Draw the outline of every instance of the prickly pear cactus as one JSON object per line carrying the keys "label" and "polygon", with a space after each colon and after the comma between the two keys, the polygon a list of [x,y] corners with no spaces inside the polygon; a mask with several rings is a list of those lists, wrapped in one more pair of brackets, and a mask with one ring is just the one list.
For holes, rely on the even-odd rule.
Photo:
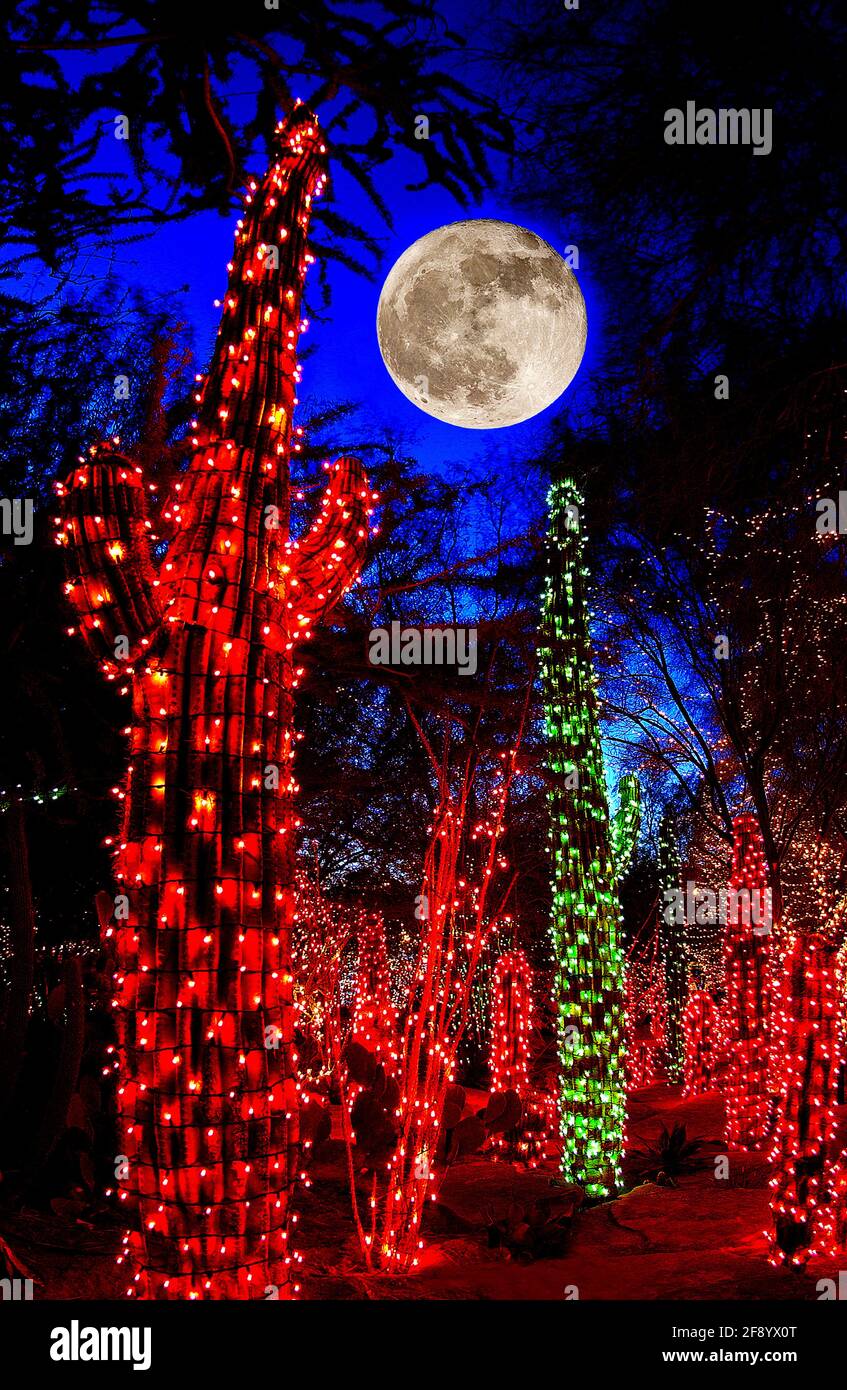
{"label": "prickly pear cactus", "polygon": [[311,204],[325,180],[325,147],[316,119],[300,106],[278,127],[276,156],[260,186],[251,183],[239,227],[210,375],[199,389],[193,457],[161,510],[173,537],[158,569],[149,546],[159,527],[147,504],[155,489],[131,459],[97,448],[61,490],[60,541],[68,550],[68,591],[83,636],[111,678],[126,680],[132,694],[131,757],[123,787],[123,823],[114,861],[119,889],[109,931],[114,949],[121,1196],[137,1215],[125,1243],[131,1295],[153,1299],[285,1298],[296,1292],[296,1255],[289,1242],[291,1192],[298,1173],[298,1090],[293,1042],[291,935],[294,912],[294,696],[299,646],[354,581],[364,560],[371,496],[357,460],[341,459],[332,466],[318,519],[299,541],[289,537],[289,471],[301,301]]}

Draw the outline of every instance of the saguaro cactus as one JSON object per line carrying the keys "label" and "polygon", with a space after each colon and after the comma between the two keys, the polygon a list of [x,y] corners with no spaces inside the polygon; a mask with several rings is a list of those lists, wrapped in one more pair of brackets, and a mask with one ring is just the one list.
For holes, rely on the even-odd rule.
{"label": "saguaro cactus", "polygon": [[625,1100],[623,1064],[623,960],[620,942],[619,908],[584,588],[580,520],[582,500],[571,482],[561,480],[551,487],[541,662],[548,744],[553,892],[551,931],[555,966],[554,996],[557,1009],[561,1074],[562,1173],[593,1196],[604,1196],[619,1184]]}
{"label": "saguaro cactus", "polygon": [[126,676],[132,689],[131,756],[116,863],[119,888],[113,934],[120,1135],[127,1192],[137,1202],[138,1224],[125,1243],[134,1278],[127,1292],[159,1299],[259,1298],[296,1292],[288,1234],[290,1196],[298,1162],[298,1095],[293,1048],[291,933],[294,911],[293,698],[297,647],[352,583],[365,557],[369,495],[358,461],[344,458],[333,465],[319,518],[300,541],[289,540],[289,463],[297,374],[296,355],[311,203],[325,179],[325,147],[315,118],[299,105],[278,130],[277,153],[261,185],[251,184],[238,230],[218,339],[208,379],[199,389],[193,457],[162,511],[174,534],[158,572],[149,553],[148,483],[129,458],[98,448],[63,488],[60,541],[68,547],[70,578],[67,589],[84,637],[112,678]]}

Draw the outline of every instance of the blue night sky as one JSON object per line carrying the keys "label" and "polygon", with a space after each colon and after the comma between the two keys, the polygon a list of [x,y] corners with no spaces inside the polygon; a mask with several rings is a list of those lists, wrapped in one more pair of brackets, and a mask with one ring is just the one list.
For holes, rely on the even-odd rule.
{"label": "blue night sky", "polygon": [[[376,185],[392,212],[394,225],[389,228],[359,185],[336,164],[331,166],[332,200],[342,214],[379,240],[384,255],[371,280],[337,263],[329,264],[330,307],[323,307],[315,269],[307,285],[311,327],[300,343],[304,361],[301,419],[308,415],[311,403],[351,400],[362,407],[346,427],[370,439],[390,430],[427,470],[447,471],[453,462],[476,473],[487,454],[519,462],[542,437],[547,420],[566,403],[570,420],[576,424],[588,393],[602,335],[599,294],[591,279],[590,228],[574,218],[551,222],[525,212],[512,198],[509,161],[501,156],[494,161],[495,185],[483,199],[464,208],[438,186],[410,192],[405,184],[421,180],[421,164],[403,150],[376,171]],[[463,217],[497,218],[529,227],[560,251],[575,242],[580,252],[579,280],[588,308],[588,345],[580,372],[564,398],[531,421],[501,431],[465,430],[436,420],[417,409],[394,385],[382,363],[374,327],[381,284],[394,262],[413,241],[435,228]],[[219,319],[213,300],[224,292],[237,210],[227,217],[209,211],[166,225],[140,241],[116,245],[112,271],[118,280],[162,297],[171,307],[173,322],[186,321],[193,333],[198,370],[205,369]],[[466,58],[441,64],[466,85],[492,96],[498,90],[495,76],[483,60]],[[104,119],[96,169],[131,171],[126,144],[114,139],[112,120]],[[109,64],[109,51],[102,55],[62,54],[63,67],[75,78]],[[236,113],[241,95],[246,107],[256,75],[236,67],[227,92]],[[452,28],[466,32],[478,19],[478,11],[463,0],[448,12]],[[257,151],[252,171],[261,175],[263,156]],[[325,125],[332,116],[331,107],[317,112]],[[98,257],[90,262],[93,274],[103,273]],[[431,138],[438,140],[437,121],[432,121]]]}

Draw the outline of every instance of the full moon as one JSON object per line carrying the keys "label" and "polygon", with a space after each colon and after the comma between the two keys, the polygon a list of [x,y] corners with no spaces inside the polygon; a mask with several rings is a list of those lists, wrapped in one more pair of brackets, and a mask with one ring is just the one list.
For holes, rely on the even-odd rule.
{"label": "full moon", "polygon": [[587,331],[586,305],[574,274],[557,252],[535,233],[510,223],[486,219],[460,221],[438,228],[413,243],[397,260],[384,282],[377,310],[377,337],[385,366],[398,388],[421,410],[451,424],[471,429],[491,429],[512,425],[531,418],[555,401],[574,378],[584,353]]}

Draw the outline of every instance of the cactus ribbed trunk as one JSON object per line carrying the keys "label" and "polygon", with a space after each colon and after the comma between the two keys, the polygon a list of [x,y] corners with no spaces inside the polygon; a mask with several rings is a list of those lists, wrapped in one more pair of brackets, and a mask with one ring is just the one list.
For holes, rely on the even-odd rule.
{"label": "cactus ribbed trunk", "polygon": [[316,119],[300,107],[279,129],[278,156],[259,188],[252,184],[238,231],[215,356],[199,402],[193,459],[163,510],[175,536],[157,573],[148,554],[144,476],[129,460],[98,454],[74,474],[65,494],[63,542],[72,550],[69,594],[80,616],[82,631],[113,679],[129,673],[132,686],[131,756],[116,865],[119,893],[113,926],[118,1043],[120,1144],[126,1159],[126,1188],[138,1205],[138,1226],[126,1239],[134,1279],[127,1292],[156,1299],[257,1298],[296,1293],[296,1257],[289,1244],[290,1201],[298,1169],[298,1091],[293,1044],[292,926],[294,917],[293,701],[296,647],[353,581],[365,555],[367,486],[355,460],[335,464],[319,520],[298,544],[288,541],[291,420],[296,388],[296,354],[310,206],[324,178],[324,148]]}
{"label": "cactus ribbed trunk", "polygon": [[618,784],[619,808],[611,823],[612,857],[616,880],[619,884],[623,880],[632,861],[638,841],[641,824],[641,789],[637,774],[627,773],[622,776]]}

